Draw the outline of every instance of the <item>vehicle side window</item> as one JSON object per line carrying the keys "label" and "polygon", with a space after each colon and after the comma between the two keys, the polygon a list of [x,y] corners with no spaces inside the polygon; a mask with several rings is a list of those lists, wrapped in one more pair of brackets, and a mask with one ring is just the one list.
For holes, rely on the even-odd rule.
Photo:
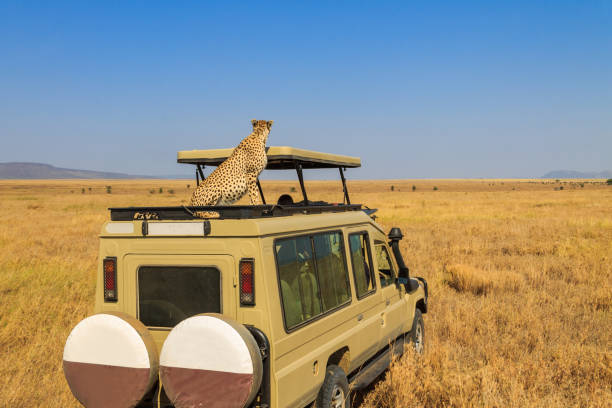
{"label": "vehicle side window", "polygon": [[344,257],[343,250],[342,235],[337,232],[314,235],[313,240],[315,251],[316,265],[321,291],[321,297],[324,311],[330,310],[348,301],[350,297],[350,293],[347,270]]}
{"label": "vehicle side window", "polygon": [[275,248],[280,286],[281,298],[286,327],[290,329],[319,315],[350,301],[351,296],[347,269],[345,260],[342,235],[338,232],[330,232],[307,236],[283,239],[275,241]]}
{"label": "vehicle side window", "polygon": [[378,273],[380,278],[381,283],[381,287],[385,287],[389,285],[394,283],[395,274],[394,273],[392,263],[390,259],[388,251],[384,245],[375,245],[378,269]]}
{"label": "vehicle side window", "polygon": [[371,258],[368,237],[367,233],[359,233],[349,235],[349,245],[351,261],[353,269],[357,295],[359,298],[370,292],[375,291],[375,283],[374,272],[371,263]]}
{"label": "vehicle side window", "polygon": [[292,327],[321,313],[321,306],[314,266],[312,246],[310,237],[300,237],[280,241],[276,243],[276,248],[283,305],[287,327]]}

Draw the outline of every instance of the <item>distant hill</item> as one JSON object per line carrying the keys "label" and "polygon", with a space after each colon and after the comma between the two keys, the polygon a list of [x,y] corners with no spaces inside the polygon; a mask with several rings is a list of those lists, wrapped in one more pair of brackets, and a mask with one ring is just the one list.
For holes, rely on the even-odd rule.
{"label": "distant hill", "polygon": [[607,179],[612,178],[612,170],[606,170],[599,172],[583,172],[568,170],[556,170],[547,173],[540,178],[564,179],[573,178],[598,179]]}
{"label": "distant hill", "polygon": [[124,179],[147,178],[157,178],[161,176],[154,177],[150,176],[132,175],[121,173],[92,171],[61,168],[47,164],[39,163],[13,162],[11,163],[0,163],[0,179]]}

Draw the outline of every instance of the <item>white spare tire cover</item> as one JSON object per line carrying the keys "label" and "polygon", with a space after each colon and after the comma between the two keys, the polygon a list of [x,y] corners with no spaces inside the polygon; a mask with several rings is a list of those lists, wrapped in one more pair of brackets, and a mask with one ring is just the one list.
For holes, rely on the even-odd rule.
{"label": "white spare tire cover", "polygon": [[159,363],[156,346],[147,328],[138,320],[124,313],[116,313],[110,312],[93,315],[83,320],[74,327],[66,342],[63,357],[64,374],[72,393],[81,404],[88,408],[108,407],[123,408],[131,408],[136,406],[151,388],[157,378]]}
{"label": "white spare tire cover", "polygon": [[219,314],[207,313],[185,319],[172,329],[163,346],[160,357],[160,375],[165,392],[176,408],[207,407],[222,408],[243,408],[252,402],[261,384],[263,368],[259,348],[251,333],[242,325],[231,319]]}

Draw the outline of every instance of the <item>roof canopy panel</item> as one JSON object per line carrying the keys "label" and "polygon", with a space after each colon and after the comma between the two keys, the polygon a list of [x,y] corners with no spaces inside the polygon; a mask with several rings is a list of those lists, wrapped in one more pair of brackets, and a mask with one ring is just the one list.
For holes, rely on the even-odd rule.
{"label": "roof canopy panel", "polygon": [[[285,146],[272,146],[266,148],[268,159],[268,163],[266,169],[280,170],[285,169],[295,169],[297,163],[301,164],[303,168],[336,168],[340,167],[349,168],[361,167],[361,158],[313,151]],[[226,149],[195,150],[183,151],[179,151],[177,157],[177,162],[197,165],[218,166],[233,153],[233,148]]]}

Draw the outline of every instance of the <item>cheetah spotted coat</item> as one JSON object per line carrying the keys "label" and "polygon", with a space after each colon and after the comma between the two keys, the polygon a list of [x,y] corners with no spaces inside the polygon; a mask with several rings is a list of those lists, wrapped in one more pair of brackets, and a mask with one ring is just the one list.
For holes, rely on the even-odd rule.
{"label": "cheetah spotted coat", "polygon": [[[231,155],[212,172],[209,177],[202,181],[192,195],[190,206],[219,206],[230,205],[239,200],[248,192],[251,204],[256,205],[263,204],[257,185],[257,178],[267,164],[267,158],[265,148],[266,143],[273,121],[252,120],[253,132],[239,143]],[[198,212],[197,215],[201,217],[218,217],[218,213],[208,212]]]}

